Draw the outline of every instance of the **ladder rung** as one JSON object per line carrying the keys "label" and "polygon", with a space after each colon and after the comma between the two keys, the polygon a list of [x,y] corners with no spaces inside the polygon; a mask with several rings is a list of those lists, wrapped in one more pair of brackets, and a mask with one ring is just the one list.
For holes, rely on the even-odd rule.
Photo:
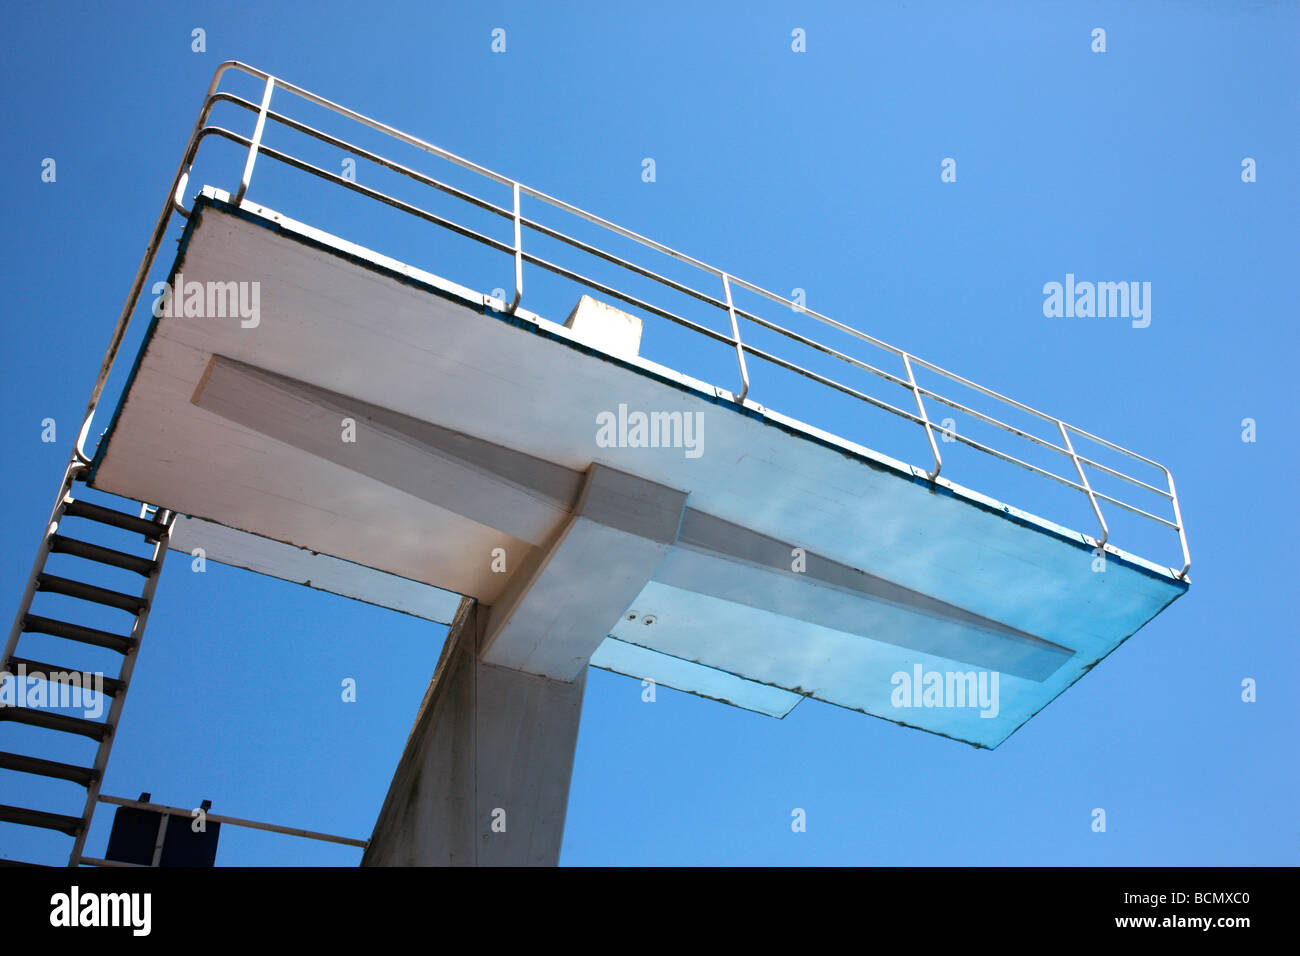
{"label": "ladder rung", "polygon": [[150,558],[131,554],[57,534],[52,537],[50,551],[57,553],[64,553],[132,571],[145,576],[149,575],[155,567],[155,562]]}
{"label": "ladder rung", "polygon": [[110,728],[108,724],[36,708],[16,706],[0,706],[0,720],[10,720],[15,722],[60,732],[77,734],[101,741],[108,735]]}
{"label": "ladder rung", "polygon": [[20,772],[68,780],[87,786],[96,777],[96,772],[93,768],[83,767],[25,755],[5,752],[0,752],[0,768]]}
{"label": "ladder rung", "polygon": [[66,504],[64,514],[72,516],[85,518],[141,534],[151,541],[157,541],[164,527],[153,521],[81,500],[72,500]]}
{"label": "ladder rung", "polygon": [[51,574],[41,572],[37,578],[37,586],[39,590],[52,593],[57,593],[137,613],[147,606],[147,601],[141,597],[124,593]]}
{"label": "ladder rung", "polygon": [[95,690],[97,682],[101,686],[103,693],[114,698],[122,688],[122,682],[115,678],[89,672],[61,667],[43,662],[15,656],[9,659],[5,669],[13,674],[19,666],[24,666],[28,677],[48,675],[52,673],[65,674],[80,681],[80,686],[84,689]]}
{"label": "ladder rung", "polygon": [[81,818],[26,808],[0,804],[0,821],[61,831],[71,836],[75,836],[81,830],[82,824]]}
{"label": "ladder rung", "polygon": [[47,634],[91,645],[103,647],[125,654],[135,645],[134,638],[76,624],[29,614],[24,617],[23,631]]}

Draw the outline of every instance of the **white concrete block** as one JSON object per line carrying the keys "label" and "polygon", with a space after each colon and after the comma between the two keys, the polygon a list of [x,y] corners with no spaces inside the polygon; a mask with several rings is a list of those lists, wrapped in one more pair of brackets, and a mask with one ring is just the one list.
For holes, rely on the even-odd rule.
{"label": "white concrete block", "polygon": [[564,323],[565,327],[573,332],[577,338],[585,344],[619,357],[634,358],[638,356],[643,324],[641,319],[584,294]]}

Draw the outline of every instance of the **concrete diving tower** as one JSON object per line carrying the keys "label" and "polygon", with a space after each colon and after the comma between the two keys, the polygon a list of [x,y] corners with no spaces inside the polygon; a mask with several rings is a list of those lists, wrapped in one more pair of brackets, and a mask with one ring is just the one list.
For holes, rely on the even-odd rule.
{"label": "concrete diving tower", "polygon": [[[739,394],[689,377],[640,354],[642,322],[665,313],[613,301],[606,286],[575,284],[573,315],[548,318],[521,307],[523,265],[547,265],[522,249],[520,195],[550,198],[512,182],[514,242],[495,244],[515,259],[516,289],[508,302],[330,235],[247,196],[254,158],[286,158],[261,141],[273,90],[329,103],[249,67],[235,67],[267,83],[254,132],[247,165],[238,191],[204,187],[193,201],[170,273],[173,301],[155,310],[119,404],[94,456],[90,485],[177,512],[169,546],[451,625],[449,637],[366,852],[365,864],[556,863],[587,667],[594,666],[781,718],[807,697],[993,749],[1187,589],[1186,571],[1159,565],[952,483],[939,475],[939,451],[909,356],[900,352],[917,413],[892,409],[924,430],[936,458],[930,469],[908,465],[762,406],[749,397],[747,359],[760,351],[742,340],[730,277],[722,274],[723,305],[745,385]],[[1049,419],[1091,505],[1116,500],[1093,489],[1065,424]],[[211,308],[235,284],[256,284],[257,321],[234,308]],[[972,699],[930,707],[931,679]],[[1098,548],[1107,556],[1106,574],[1091,570]],[[1170,480],[1175,529],[1186,546]],[[406,137],[443,160],[451,154]]]}

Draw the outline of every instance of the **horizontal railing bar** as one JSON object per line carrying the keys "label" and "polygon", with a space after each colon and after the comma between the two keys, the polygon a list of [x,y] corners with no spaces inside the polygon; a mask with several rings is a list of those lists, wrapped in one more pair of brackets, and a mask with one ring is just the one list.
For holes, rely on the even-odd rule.
{"label": "horizontal railing bar", "polygon": [[947,406],[1024,438],[1067,457],[1076,457],[1082,463],[1089,465],[1132,484],[1167,498],[1171,497],[1168,493],[1145,482],[1083,456],[1072,456],[1068,450],[1028,432],[1007,424],[923,387],[918,386],[919,390],[926,395]]}
{"label": "horizontal railing bar", "polygon": [[259,105],[236,94],[225,91],[216,91],[205,102],[201,115],[205,124],[210,116],[213,108],[217,103],[226,102],[239,106],[253,113],[257,113],[261,109]]}
{"label": "horizontal railing bar", "polygon": [[[344,178],[264,145],[261,151],[269,157],[311,173],[434,223],[503,252],[513,253],[513,249],[508,245],[456,224],[419,208]],[[529,253],[524,253],[525,260],[575,281],[581,282],[604,293],[618,298],[627,303],[699,332],[726,344],[735,345],[734,340],[690,320],[618,291],[601,283]],[[211,132],[247,146],[246,138],[218,127],[207,127],[204,132]],[[705,301],[712,301],[701,293]],[[521,220],[527,224],[534,225],[526,220]]]}
{"label": "horizontal railing bar", "polygon": [[918,391],[927,396],[948,407],[966,414],[977,419],[1028,440],[1067,457],[1072,457],[1069,451],[1047,440],[973,409],[922,386],[918,386]]}
{"label": "horizontal railing bar", "polygon": [[573,247],[646,278],[650,279],[719,309],[726,311],[726,303],[691,287],[624,259],[614,254],[605,252],[590,244],[533,220],[523,217],[521,223],[541,234],[565,243]]}
{"label": "horizontal railing bar", "polygon": [[[487,211],[507,219],[512,218],[512,212],[468,192],[384,157],[358,145],[315,129],[303,123],[273,111],[268,111],[267,118],[340,149],[356,155],[362,158]],[[243,105],[251,105],[244,101]]]}
{"label": "horizontal railing bar", "polygon": [[1145,511],[1135,506],[1100,492],[1094,490],[1093,494],[1098,498],[1106,501],[1131,512],[1145,517],[1160,523],[1176,531],[1180,530],[1177,524]]}
{"label": "horizontal railing bar", "polygon": [[[837,329],[901,357],[905,356],[925,368],[995,399],[1032,414],[1041,419],[1056,424],[1061,420],[978,384],[876,338],[793,302],[754,284],[733,277],[733,283],[800,313],[805,314]],[[992,424],[1068,455],[1065,450],[1028,433],[986,417],[919,385],[920,390],[946,404],[985,419]],[[736,313],[773,330],[800,340],[819,348],[821,343],[814,343],[780,326],[738,309]],[[910,384],[896,377],[849,358],[841,353],[833,353],[910,390]],[[1136,453],[1117,445],[1100,440],[1115,450],[1146,462],[1156,464]],[[1060,422],[1075,432],[1090,438],[1096,438],[1068,423]],[[1066,479],[1053,475],[1056,479],[1074,485]],[[831,354],[835,351],[821,346],[823,351]],[[1026,467],[1033,467],[1013,459]],[[1044,470],[1043,474],[1052,475]]]}
{"label": "horizontal railing bar", "polygon": [[905,354],[903,350],[806,307],[798,305],[789,299],[747,281],[733,277],[734,284],[764,297],[793,311],[807,315],[816,320],[854,337],[872,344],[901,358]]}
{"label": "horizontal railing bar", "polygon": [[1062,420],[1017,401],[931,363],[916,356],[912,356],[912,361],[938,374],[987,396],[1010,405],[1022,411],[1057,425]]}
{"label": "horizontal railing bar", "polygon": [[[501,184],[513,187],[517,184],[523,193],[645,246],[697,267],[721,278],[722,271],[701,261],[550,195],[504,176],[456,154],[336,103],[277,77],[278,88],[392,137],[400,141],[463,167]],[[222,64],[218,75],[226,69],[236,69],[251,76],[265,80],[271,75],[240,61],[230,61]]]}
{"label": "horizontal railing bar", "polygon": [[[749,353],[875,405],[918,424],[925,424],[920,418],[890,404],[876,399],[833,380],[809,371],[791,362],[779,358],[746,343],[743,348]],[[1080,484],[1018,458],[939,426],[934,426],[956,440],[1037,474],[1050,478],[1075,490],[1086,493],[1086,489]],[[976,417],[1009,432],[1020,436],[1068,457],[1071,453],[1052,443],[978,412],[925,388],[918,389],[926,395],[948,406]],[[1161,494],[1160,490],[1094,462],[1081,458],[1079,459],[1140,486]],[[1149,514],[1132,505],[1095,491],[1098,497],[1140,514]],[[1154,515],[1148,516],[1177,530],[1177,526]],[[879,373],[889,379],[888,373]]]}
{"label": "horizontal railing bar", "polygon": [[[513,186],[514,181],[500,174],[442,148],[327,99],[294,84],[276,77],[277,89],[297,96],[407,144],[454,163],[504,185]],[[235,69],[262,80],[267,79],[272,75],[241,61],[227,61],[219,67],[218,76],[227,69]]]}
{"label": "horizontal railing bar", "polygon": [[1167,473],[1167,469],[1160,463],[1102,438],[1064,421],[1064,426],[1077,435],[1098,443],[1113,450],[1128,455]]}
{"label": "horizontal railing bar", "polygon": [[1081,455],[1077,455],[1078,461],[1151,492],[1161,496],[1171,501],[1173,497],[1169,492],[1154,486]]}
{"label": "horizontal railing bar", "polygon": [[869,372],[896,385],[911,390],[911,385],[905,380],[837,350],[747,311],[737,308],[736,315],[741,317],[829,356],[836,358],[862,370]]}
{"label": "horizontal railing bar", "polygon": [[[502,252],[513,254],[513,248],[509,245],[448,221],[434,214],[342,177],[269,147],[263,146],[261,152],[271,158],[313,174],[436,224]],[[629,304],[694,330],[725,344],[735,346],[734,340],[697,323],[617,290],[530,253],[525,252],[523,256],[525,260],[562,276],[589,286]],[[217,135],[243,145],[250,145],[247,138],[220,127],[208,126],[201,133]]]}
{"label": "horizontal railing bar", "polygon": [[300,160],[264,145],[261,149],[262,154],[323,178],[374,199],[399,210],[404,211],[456,233],[484,244],[501,252],[513,252],[510,245],[463,226],[423,209]]}
{"label": "horizontal railing bar", "polygon": [[147,864],[140,864],[85,856],[83,855],[78,862],[83,865],[105,868],[149,868]]}
{"label": "horizontal railing bar", "polygon": [[1011,398],[917,357],[913,355],[910,359],[926,368],[949,379],[1046,421],[1062,425],[1076,434],[1100,442],[1113,450],[1158,467],[1162,467],[1158,463],[1124,447],[1098,438],[1060,419],[1026,405]]}
{"label": "horizontal railing bar", "polygon": [[[797,307],[793,302],[753,284],[732,277],[733,284],[740,286],[838,329],[900,357],[906,355],[908,359],[936,373],[1053,424],[1061,423],[1074,432],[1136,459],[1160,467],[1157,463],[1125,448],[1106,441],[1054,417],[971,381],[905,351],[804,307]],[[765,327],[857,365],[910,390],[910,384],[898,378],[806,338],[783,327],[746,311],[737,308],[737,314]],[[1063,454],[1069,455],[1064,449],[1010,426],[989,419],[990,423],[1044,444]],[[951,406],[977,415],[979,414],[922,386],[918,386],[923,392]],[[1125,475],[1118,475],[1139,484],[1143,484]]]}
{"label": "horizontal railing bar", "polygon": [[[368,841],[302,829],[223,815],[204,811],[206,821],[244,828],[255,829],[363,848],[368,845]],[[150,811],[189,819],[194,815],[194,810],[175,807],[137,800],[101,794],[98,798],[99,802],[113,805]]]}
{"label": "horizontal railing bar", "polygon": [[[513,253],[510,245],[462,226],[415,206],[298,159],[273,148],[262,145],[260,149],[261,154],[349,189],[461,235],[482,243],[502,252]],[[246,146],[251,142],[247,138],[220,127],[208,126],[201,131],[201,135],[216,135]]]}
{"label": "horizontal railing bar", "polygon": [[[740,279],[732,278],[733,283],[840,330],[898,356],[903,356],[927,369],[974,390],[1054,424],[1060,423],[1076,433],[1143,462],[1159,467],[1163,466],[1135,452],[1100,438],[1038,410],[1017,401],[873,337],[804,307],[798,306],[783,297]],[[909,383],[850,358],[750,313],[737,309],[737,314],[772,330],[820,348],[828,354],[835,354],[910,390]],[[1004,429],[1042,443],[1043,440],[1004,424],[1000,424]],[[954,407],[959,407],[937,393],[919,386],[923,392]],[[1068,455],[1064,450],[1050,443],[1045,443],[1059,452]],[[1126,475],[1119,476],[1143,484]],[[960,406],[963,410],[976,414],[970,409]]]}
{"label": "horizontal railing bar", "polygon": [[663,244],[625,228],[533,188],[520,184],[521,191],[530,196],[608,230],[616,234],[678,260],[696,267],[719,278],[725,273],[719,269]]}
{"label": "horizontal railing bar", "polygon": [[523,259],[542,268],[589,287],[634,306],[705,335],[719,342],[733,346],[737,343],[731,338],[669,311],[661,309],[626,293],[621,292],[590,278],[565,268],[533,254],[524,252]]}
{"label": "horizontal railing bar", "polygon": [[1007,462],[1048,478],[1082,493],[1086,494],[1087,490],[1079,483],[1007,454],[998,451],[982,443],[955,432],[940,428],[954,440],[968,445]]}
{"label": "horizontal railing bar", "polygon": [[[737,314],[764,327],[878,376],[903,388],[911,389],[910,384],[900,378],[785,328],[753,314],[737,309]],[[1052,442],[978,411],[923,386],[917,386],[920,392],[953,409],[959,411],[1067,457],[1072,457],[1069,451]],[[1168,498],[1168,493],[1128,475],[1081,456],[1079,460],[1133,484]],[[1036,469],[1044,474],[1053,475],[1050,471]],[[789,364],[790,369],[798,371],[797,367]],[[1040,416],[1055,423],[1056,419]],[[1018,459],[1013,459],[1018,463],[1025,464]]]}
{"label": "horizontal railing bar", "polygon": [[[364,148],[314,128],[275,111],[268,111],[267,118],[340,149],[353,153],[369,161],[439,190],[506,219],[512,218],[512,212],[465,191],[402,165]],[[727,308],[722,301],[691,287],[629,261],[532,219],[521,217],[521,224],[554,239],[720,309]],[[228,93],[219,93],[213,98],[229,102],[253,112],[259,111],[259,105]]]}
{"label": "horizontal railing bar", "polygon": [[[246,106],[255,112],[260,108],[232,94],[218,91],[210,94],[205,100],[199,114],[198,124],[188,144],[176,176],[179,188],[186,182],[200,146],[210,130],[224,129],[219,127],[211,127],[207,125],[214,105],[219,102],[234,102]],[[190,214],[180,205],[179,197],[174,189],[171,209],[186,217]],[[244,138],[226,129],[223,134],[234,141]],[[246,139],[243,145],[248,146],[251,141]],[[219,68],[217,75],[218,78],[222,72]]]}
{"label": "horizontal railing bar", "polygon": [[742,345],[746,353],[772,363],[878,407],[891,412],[916,424],[924,425],[924,421],[918,416],[831,379],[811,371],[747,343]]}
{"label": "horizontal railing bar", "polygon": [[[892,383],[910,390],[911,386],[905,381],[882,370],[877,369],[852,357],[750,313],[737,309],[737,314],[764,327],[874,374]],[[1071,457],[1069,451],[1049,441],[978,411],[923,386],[917,386],[920,392],[953,409],[959,411],[1067,457]],[[1080,456],[1080,460],[1124,480],[1168,498],[1168,493],[1130,476]],[[1053,474],[1048,471],[1039,469],[1043,474]],[[790,365],[791,370],[798,370],[795,366]]]}
{"label": "horizontal railing bar", "polygon": [[[924,425],[924,421],[918,416],[803,368],[748,344],[743,346],[747,353],[768,361],[874,405],[916,424]],[[981,450],[1003,460],[1051,479],[1081,492],[1085,491],[1082,485],[959,434],[937,426],[938,430],[956,440]]]}

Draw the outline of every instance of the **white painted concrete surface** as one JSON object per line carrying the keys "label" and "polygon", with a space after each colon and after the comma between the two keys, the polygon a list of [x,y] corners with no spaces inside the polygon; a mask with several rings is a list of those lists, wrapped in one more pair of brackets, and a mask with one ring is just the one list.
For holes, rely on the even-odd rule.
{"label": "white painted concrete surface", "polygon": [[467,599],[460,608],[363,857],[362,866],[555,865],[559,858],[585,680],[585,671],[572,683],[557,682],[484,663],[475,655],[482,628],[482,611]]}

